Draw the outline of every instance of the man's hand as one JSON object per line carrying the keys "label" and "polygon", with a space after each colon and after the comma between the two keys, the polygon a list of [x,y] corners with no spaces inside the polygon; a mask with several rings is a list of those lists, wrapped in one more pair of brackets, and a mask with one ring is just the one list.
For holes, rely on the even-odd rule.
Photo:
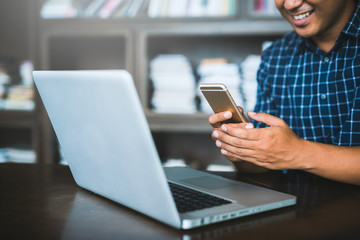
{"label": "man's hand", "polygon": [[[227,112],[223,112],[211,115],[209,118],[209,122],[213,129],[212,139],[215,141],[217,141],[217,137],[215,137],[214,132],[221,131],[221,127],[223,123],[224,122],[232,117],[232,113],[229,111],[225,111]],[[237,126],[235,127],[242,128],[253,128],[253,125],[250,123],[239,123],[235,125]],[[229,156],[226,157],[231,161],[235,161],[237,159],[234,159]],[[239,107],[241,111],[243,111],[242,108]]]}
{"label": "man's hand", "polygon": [[216,141],[216,145],[220,148],[222,153],[231,161],[236,165],[238,162],[243,160],[268,169],[275,169],[279,170],[284,169],[307,169],[306,162],[301,160],[301,151],[304,141],[295,134],[283,120],[264,113],[259,113],[249,112],[248,116],[257,121],[267,124],[268,128],[255,129],[251,123],[231,124],[222,124],[220,123],[231,117],[231,112],[226,112],[219,114],[214,114],[209,119],[210,124],[214,127],[212,138]]}
{"label": "man's hand", "polygon": [[[231,161],[238,170],[242,172],[246,172],[257,173],[267,171],[267,169],[258,166],[251,163],[245,161],[241,161],[241,159],[228,156],[225,155],[226,158]],[[209,119],[209,123],[212,125],[213,129],[212,139],[216,142],[217,138],[213,136],[215,131],[221,131],[220,127],[221,127],[222,123],[232,117],[232,113],[230,112],[221,112],[223,113],[219,113],[211,115]],[[236,127],[245,129],[248,128],[252,128],[254,127],[252,123],[240,123],[235,125]],[[240,107],[239,106],[240,112],[244,110]]]}

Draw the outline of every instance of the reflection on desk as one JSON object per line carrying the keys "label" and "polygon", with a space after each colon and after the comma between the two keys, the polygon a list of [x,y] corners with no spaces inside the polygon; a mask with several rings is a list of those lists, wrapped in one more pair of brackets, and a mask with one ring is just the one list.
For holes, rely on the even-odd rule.
{"label": "reflection on desk", "polygon": [[[276,214],[266,213],[260,218],[248,219],[241,221],[229,221],[225,223],[215,225],[209,228],[203,228],[187,231],[174,231],[167,226],[160,223],[145,216],[139,214],[130,209],[126,208],[99,196],[94,197],[94,194],[81,189],[76,193],[72,208],[66,222],[62,236],[62,239],[77,239],[81,238],[88,239],[100,239],[119,238],[130,239],[135,237],[133,234],[134,226],[141,230],[138,235],[139,239],[182,239],[186,240],[197,239],[208,239],[219,238],[224,239],[229,233],[233,234],[242,230],[247,229],[269,223],[273,223],[286,220],[295,217],[295,209],[279,210]],[[161,231],[153,231],[157,229]]]}
{"label": "reflection on desk", "polygon": [[222,176],[292,194],[298,197],[297,205],[190,230],[177,230],[109,200],[80,188],[75,183],[67,166],[50,166],[33,165],[8,164],[0,164],[0,239],[152,239],[156,240],[167,239],[360,239],[360,187],[335,182],[302,172],[295,172],[284,175],[278,172],[271,172],[258,175],[229,173],[215,173]]}

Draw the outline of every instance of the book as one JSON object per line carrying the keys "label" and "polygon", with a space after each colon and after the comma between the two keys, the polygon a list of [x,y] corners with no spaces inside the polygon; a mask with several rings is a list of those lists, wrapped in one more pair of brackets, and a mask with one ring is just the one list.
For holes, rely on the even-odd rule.
{"label": "book", "polygon": [[88,8],[84,9],[83,14],[84,17],[95,17],[96,15],[104,4],[108,1],[106,0],[94,0],[86,7]]}
{"label": "book", "polygon": [[99,12],[100,19],[101,18],[109,18],[113,13],[117,7],[121,4],[123,0],[107,0],[103,6],[101,8]]}
{"label": "book", "polygon": [[83,15],[84,10],[88,7],[90,3],[92,3],[93,0],[73,0],[73,5],[77,10],[79,18],[80,17],[84,16]]}
{"label": "book", "polygon": [[77,10],[73,5],[72,1],[70,0],[49,0],[45,2],[46,3],[42,6],[40,14],[42,18],[47,19],[68,18],[72,18],[77,16]]}
{"label": "book", "polygon": [[280,15],[273,0],[257,0],[254,2],[253,9],[254,9],[253,11],[257,14],[264,15],[275,16]]}
{"label": "book", "polygon": [[217,17],[222,16],[223,13],[222,13],[224,1],[222,0],[208,0],[206,8],[206,12],[205,15],[209,17]]}
{"label": "book", "polygon": [[188,9],[190,0],[172,0],[169,5],[168,10],[167,16],[170,17],[185,17],[187,14]]}
{"label": "book", "polygon": [[143,2],[141,6],[139,8],[136,14],[136,16],[146,16],[148,9],[149,5],[149,1],[151,0],[143,0]]}
{"label": "book", "polygon": [[188,11],[188,16],[193,17],[202,17],[206,15],[207,1],[199,0],[191,0]]}
{"label": "book", "polygon": [[114,12],[111,17],[116,18],[126,17],[127,15],[128,8],[129,8],[133,1],[131,0],[123,0],[121,4],[114,10]]}
{"label": "book", "polygon": [[148,16],[152,18],[159,17],[161,16],[161,10],[165,0],[150,0],[148,10]]}
{"label": "book", "polygon": [[142,0],[133,0],[132,3],[133,4],[130,4],[126,12],[126,16],[131,17],[135,17],[137,14],[139,10],[144,3],[144,1]]}

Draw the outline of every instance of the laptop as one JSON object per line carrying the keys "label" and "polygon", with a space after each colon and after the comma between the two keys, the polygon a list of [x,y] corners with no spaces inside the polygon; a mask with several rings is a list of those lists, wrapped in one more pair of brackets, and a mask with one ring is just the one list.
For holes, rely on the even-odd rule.
{"label": "laptop", "polygon": [[81,70],[77,71],[34,71],[33,75],[35,83],[56,134],[64,156],[68,163],[74,179],[79,186],[178,229],[189,229],[271,210],[296,204],[296,197],[291,195],[236,181],[186,167],[174,167],[164,168],[161,163],[131,75],[126,70]]}

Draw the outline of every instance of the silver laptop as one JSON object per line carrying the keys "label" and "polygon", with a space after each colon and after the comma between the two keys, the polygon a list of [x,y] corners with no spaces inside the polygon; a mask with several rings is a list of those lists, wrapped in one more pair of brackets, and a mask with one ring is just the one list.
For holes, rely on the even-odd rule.
{"label": "silver laptop", "polygon": [[200,171],[185,167],[163,168],[159,157],[131,75],[124,70],[92,70],[88,71],[33,71],[35,83],[39,92],[75,181],[79,186],[126,206],[176,228],[183,229],[188,229],[296,204],[296,197],[271,190],[227,179]]}

